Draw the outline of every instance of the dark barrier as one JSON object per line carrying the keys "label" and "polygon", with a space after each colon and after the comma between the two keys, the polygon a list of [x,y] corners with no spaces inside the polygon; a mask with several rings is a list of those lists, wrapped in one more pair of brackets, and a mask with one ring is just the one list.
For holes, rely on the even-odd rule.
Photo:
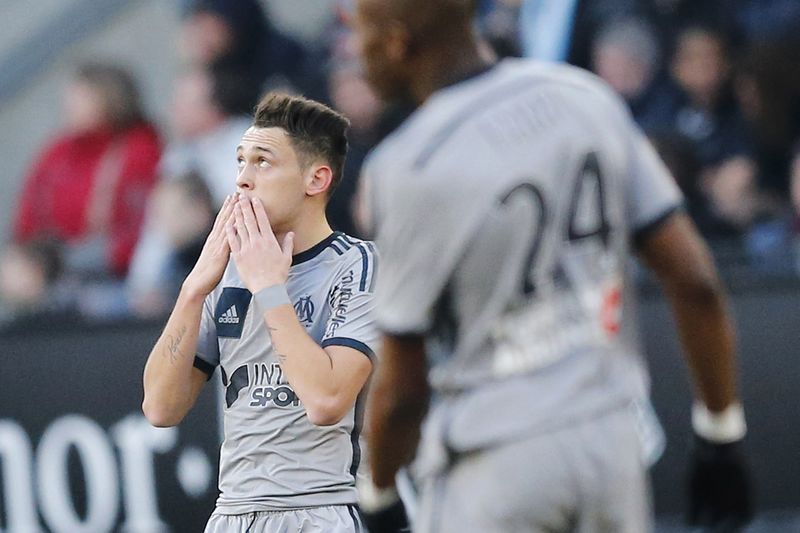
{"label": "dark barrier", "polygon": [[[30,324],[12,334],[0,336],[0,530],[4,533],[60,532],[68,533],[122,531],[129,533],[199,532],[213,508],[216,491],[219,426],[215,396],[209,392],[219,387],[215,376],[196,407],[179,428],[156,430],[141,417],[141,374],[146,357],[161,325],[119,325],[105,328],[65,327],[55,330],[46,323]],[[747,442],[757,482],[759,509],[800,509],[800,398],[796,390],[800,379],[800,287],[782,286],[776,289],[752,288],[735,294],[733,300],[740,332],[744,398],[751,432]],[[689,419],[690,387],[665,304],[651,295],[643,299],[640,312],[653,379],[654,404],[667,432],[668,444],[665,454],[653,470],[656,510],[660,515],[681,512],[685,495],[684,479],[690,436]]]}
{"label": "dark barrier", "polygon": [[[733,288],[732,306],[738,327],[741,385],[749,429],[745,444],[755,478],[758,511],[800,509],[800,289],[797,284],[787,285],[780,284],[772,287]],[[652,471],[656,509],[659,514],[683,512],[684,507],[687,461],[691,439],[690,419],[691,391],[688,371],[680,353],[674,327],[666,303],[659,298],[647,297],[639,308],[651,373],[653,401],[667,435],[667,449]]]}
{"label": "dark barrier", "polygon": [[207,387],[194,410],[178,428],[158,429],[151,427],[141,414],[143,364],[159,331],[155,326],[129,325],[101,328],[48,328],[47,323],[31,324],[23,330],[1,336],[0,344],[0,531],[11,533],[55,532],[67,533],[123,531],[127,533],[201,532],[216,500],[219,427],[214,387]]}

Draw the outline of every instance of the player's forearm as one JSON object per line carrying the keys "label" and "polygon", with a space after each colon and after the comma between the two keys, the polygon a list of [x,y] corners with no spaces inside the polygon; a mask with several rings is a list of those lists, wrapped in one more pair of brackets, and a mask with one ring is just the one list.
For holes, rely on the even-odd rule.
{"label": "player's forearm", "polygon": [[737,400],[735,352],[735,335],[723,291],[715,281],[702,284],[678,284],[666,288],[676,319],[684,352],[692,372],[700,400],[712,411],[721,411]]}
{"label": "player's forearm", "polygon": [[398,398],[391,390],[391,385],[378,379],[377,383],[371,384],[370,395],[373,399],[367,412],[368,437],[371,450],[380,450],[380,453],[371,454],[370,461],[372,480],[376,487],[383,488],[393,486],[397,471],[412,460],[420,438],[420,429],[427,407],[427,397],[424,402],[417,399]]}
{"label": "player's forearm", "polygon": [[691,221],[686,214],[678,213],[668,218],[653,230],[640,242],[639,251],[644,260],[660,280],[671,305],[676,320],[684,351],[693,375],[699,398],[711,411],[720,412],[736,400],[735,343],[732,323],[728,312],[724,293],[710,252]]}
{"label": "player's forearm", "polygon": [[424,349],[421,338],[410,341],[385,336],[379,362],[371,383],[366,413],[366,434],[370,449],[370,465],[373,484],[380,489],[393,486],[397,471],[412,460],[419,441],[421,424],[427,410],[430,393],[427,381]]}
{"label": "player's forearm", "polygon": [[143,411],[150,422],[157,426],[173,425],[178,423],[190,408],[193,397],[191,378],[204,297],[182,291],[164,330],[152,350],[144,369],[144,394]]}
{"label": "player's forearm", "polygon": [[332,418],[325,413],[350,410],[351,405],[342,406],[342,399],[345,392],[334,371],[334,359],[312,339],[298,320],[293,308],[289,305],[283,305],[269,310],[264,315],[265,322],[269,331],[274,349],[283,371],[296,394],[305,407],[312,420]]}

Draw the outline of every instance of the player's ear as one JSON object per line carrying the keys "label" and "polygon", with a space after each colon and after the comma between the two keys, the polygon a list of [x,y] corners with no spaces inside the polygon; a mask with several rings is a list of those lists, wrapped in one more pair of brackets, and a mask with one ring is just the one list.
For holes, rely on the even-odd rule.
{"label": "player's ear", "polygon": [[315,196],[326,193],[329,189],[332,183],[333,176],[331,168],[326,165],[320,165],[318,166],[312,166],[310,174],[306,181],[305,193],[309,196]]}
{"label": "player's ear", "polygon": [[407,59],[409,54],[411,41],[410,34],[407,28],[397,23],[391,23],[386,30],[384,37],[386,49],[386,55],[388,60],[393,63],[402,63]]}

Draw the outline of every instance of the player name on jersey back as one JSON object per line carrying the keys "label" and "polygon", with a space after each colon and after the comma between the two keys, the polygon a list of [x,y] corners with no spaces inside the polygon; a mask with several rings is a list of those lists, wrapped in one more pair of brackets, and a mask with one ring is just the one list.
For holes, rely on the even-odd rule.
{"label": "player name on jersey back", "polygon": [[441,353],[432,369],[432,383],[443,395],[474,396],[467,411],[448,417],[457,426],[452,432],[471,442],[591,412],[609,405],[619,405],[642,388],[635,333],[622,289],[628,273],[628,253],[633,234],[681,203],[678,188],[634,124],[622,101],[593,75],[578,69],[523,60],[506,60],[484,73],[438,91],[374,152],[363,174],[372,187],[371,210],[384,265],[377,295],[378,325],[396,334],[425,332]]}

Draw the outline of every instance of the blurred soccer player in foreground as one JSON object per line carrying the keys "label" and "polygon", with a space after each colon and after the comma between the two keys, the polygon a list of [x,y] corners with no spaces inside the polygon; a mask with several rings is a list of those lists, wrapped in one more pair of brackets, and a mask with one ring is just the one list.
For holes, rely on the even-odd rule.
{"label": "blurred soccer player in foreground", "polygon": [[359,441],[360,411],[355,405],[372,367],[371,359],[377,335],[372,323],[373,290],[376,262],[373,245],[331,230],[325,216],[325,205],[341,175],[347,148],[347,120],[318,102],[282,95],[267,95],[257,107],[253,126],[244,133],[236,155],[239,165],[236,196],[227,198],[195,267],[186,278],[171,317],[148,359],[144,375],[144,413],[155,426],[176,426],[191,408],[204,384],[218,365],[225,388],[225,438],[221,450],[219,485],[221,493],[205,531],[210,533],[257,531],[350,532],[361,531],[356,504],[355,477],[360,457]]}
{"label": "blurred soccer player in foreground", "polygon": [[473,32],[473,0],[359,0],[356,21],[369,80],[386,98],[411,97],[421,107],[372,154],[365,170],[372,223],[382,258],[375,317],[384,336],[366,412],[372,482],[361,494],[374,533],[395,529],[403,513],[393,488],[396,471],[416,455],[423,486],[416,530],[422,532],[645,532],[653,529],[647,482],[631,405],[645,388],[631,305],[628,252],[635,251],[654,272],[670,301],[697,390],[692,416],[696,439],[689,504],[691,521],[731,531],[747,521],[751,513],[747,478],[736,446],[745,434],[745,422],[736,387],[734,333],[715,267],[694,227],[680,208],[682,199],[670,175],[633,122],[623,102],[593,75],[570,67],[517,60],[492,63]]}

